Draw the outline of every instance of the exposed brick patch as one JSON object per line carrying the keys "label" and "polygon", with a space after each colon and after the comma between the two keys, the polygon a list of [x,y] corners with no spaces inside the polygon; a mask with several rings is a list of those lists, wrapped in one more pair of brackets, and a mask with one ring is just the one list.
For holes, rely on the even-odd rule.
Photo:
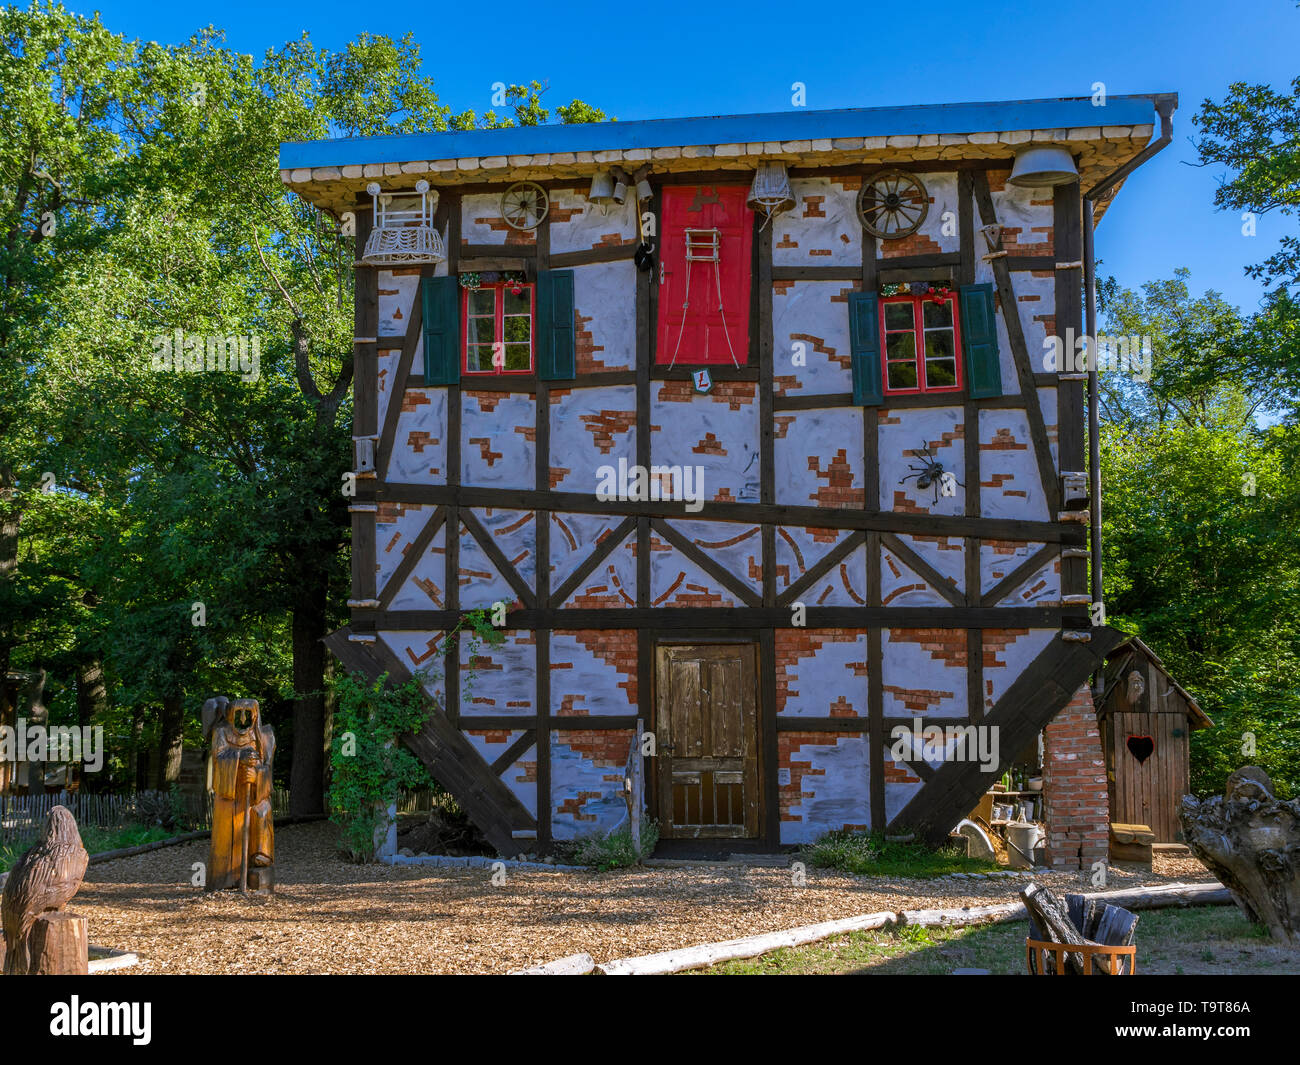
{"label": "exposed brick patch", "polygon": [[419,406],[431,404],[431,399],[425,392],[418,390],[412,390],[408,389],[403,393],[400,410],[404,413],[408,413],[417,410]]}
{"label": "exposed brick patch", "polygon": [[[724,381],[715,383],[707,398],[716,403],[726,403],[731,411],[739,411],[741,407],[755,403],[756,384],[752,382],[728,382]],[[697,395],[690,380],[666,380],[659,383],[657,399],[664,402],[690,402]]]}
{"label": "exposed brick patch", "polygon": [[480,410],[485,413],[491,413],[495,411],[504,393],[499,393],[487,391],[477,391],[466,389],[462,394],[467,398],[477,401]]}
{"label": "exposed brick patch", "polygon": [[853,487],[853,472],[848,462],[846,449],[840,448],[823,469],[820,457],[808,456],[808,469],[824,482],[813,495],[817,505],[833,508],[851,509],[863,507],[865,489]]}
{"label": "exposed brick patch", "polygon": [[[827,345],[824,339],[810,334],[798,333],[791,333],[790,337],[792,341],[803,341],[812,345],[814,351],[827,356],[829,360],[837,364],[844,369],[849,369],[851,365],[851,357],[850,353],[838,354],[835,349]],[[792,382],[795,378],[789,378]]]}
{"label": "exposed brick patch", "polygon": [[[623,678],[617,685],[627,693],[628,706],[634,709],[638,706],[637,675],[638,669],[638,640],[636,630],[557,630],[557,635],[571,636],[594,656],[613,667]],[[560,712],[564,715],[591,713],[591,707],[573,707],[573,696],[566,696]],[[571,667],[571,663],[552,662],[553,684],[561,685],[564,681],[556,674]],[[617,708],[599,708],[599,713],[626,712],[627,707]]]}
{"label": "exposed brick patch", "polygon": [[906,765],[897,764],[892,759],[886,758],[883,763],[884,779],[886,784],[892,783],[915,784],[920,783],[919,777],[915,776]]}
{"label": "exposed brick patch", "polygon": [[1028,450],[1028,444],[1017,441],[1012,431],[1007,428],[1000,428],[995,431],[992,440],[987,442],[981,441],[979,446],[982,451]]}
{"label": "exposed brick patch", "polygon": [[[487,226],[492,232],[502,232],[506,234],[505,245],[534,245],[536,241],[536,232],[532,230],[519,230],[505,222],[504,218],[497,216],[485,216],[471,219],[475,224]],[[462,238],[462,246],[469,246],[472,242],[467,238]]]}
{"label": "exposed brick patch", "polygon": [[[815,671],[815,656],[818,650],[828,643],[843,643],[854,644],[861,633],[852,630],[787,628],[776,630],[774,640],[776,671],[776,705],[778,714],[783,712],[788,698],[800,694],[797,687],[801,662],[812,659]],[[841,696],[831,704],[829,716],[866,717],[866,707],[856,708]],[[853,676],[859,678],[867,677],[867,664],[865,660],[851,663]]]}
{"label": "exposed brick patch", "polygon": [[478,446],[482,460],[487,463],[489,467],[494,465],[497,460],[503,458],[503,452],[495,452],[491,450],[491,439],[487,437],[475,437],[467,439],[467,443],[472,446]]}
{"label": "exposed brick patch", "polygon": [[1075,694],[1069,703],[1044,730],[1044,803],[1047,832],[1047,861],[1052,868],[1089,870],[1094,862],[1106,859],[1108,854],[1109,806],[1105,764],[1094,705],[1089,688],[1085,683]]}
{"label": "exposed brick patch", "polygon": [[917,232],[896,240],[878,241],[879,252],[878,259],[885,260],[915,255],[940,254],[944,251],[942,246],[924,233]]}
{"label": "exposed brick patch", "polygon": [[914,643],[919,645],[930,654],[931,659],[941,662],[950,667],[964,670],[967,665],[967,638],[965,629],[923,628],[893,628],[888,631],[888,642],[893,643]]}
{"label": "exposed brick patch", "polygon": [[592,437],[596,447],[602,455],[610,453],[617,438],[624,436],[635,423],[636,415],[635,411],[618,411],[602,410],[595,413],[586,413],[581,415],[581,421]]}
{"label": "exposed brick patch", "polygon": [[592,373],[609,369],[606,365],[595,357],[597,352],[604,352],[604,345],[595,345],[593,332],[585,326],[593,320],[593,316],[583,315],[575,309],[575,346],[576,368],[578,373]]}
{"label": "exposed brick patch", "polygon": [[804,195],[803,200],[804,207],[803,218],[825,218],[826,214],[822,206],[826,196]]}

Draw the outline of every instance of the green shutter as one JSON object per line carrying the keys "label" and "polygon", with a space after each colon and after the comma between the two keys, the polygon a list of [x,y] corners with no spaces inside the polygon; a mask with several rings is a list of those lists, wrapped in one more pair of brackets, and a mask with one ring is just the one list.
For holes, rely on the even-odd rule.
{"label": "green shutter", "polygon": [[574,272],[570,270],[539,271],[537,282],[536,348],[538,377],[543,380],[553,381],[572,380],[576,374],[576,357],[574,319]]}
{"label": "green shutter", "polygon": [[988,398],[1002,395],[1001,372],[993,289],[991,283],[960,286],[960,324],[968,394],[973,398]]}
{"label": "green shutter", "polygon": [[460,307],[460,284],[457,276],[424,278],[422,289],[424,379],[426,385],[455,385],[459,383],[461,362]]}
{"label": "green shutter", "polygon": [[881,366],[878,333],[878,301],[876,293],[849,293],[850,343],[854,404],[864,406],[880,405],[882,401]]}

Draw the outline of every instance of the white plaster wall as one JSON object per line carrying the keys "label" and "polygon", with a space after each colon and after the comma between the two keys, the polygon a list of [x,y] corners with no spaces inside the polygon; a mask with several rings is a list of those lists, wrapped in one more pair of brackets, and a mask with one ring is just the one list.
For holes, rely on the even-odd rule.
{"label": "white plaster wall", "polygon": [[389,608],[395,610],[420,610],[441,609],[445,608],[446,578],[446,524],[434,536],[429,547],[404,582],[391,602]]}
{"label": "white plaster wall", "polygon": [[535,483],[535,446],[531,439],[535,429],[535,400],[529,395],[510,393],[474,393],[462,391],[461,483],[468,486],[481,487],[534,489]]}
{"label": "white plaster wall", "polygon": [[796,200],[794,207],[775,216],[769,224],[773,231],[773,264],[783,266],[790,265],[821,266],[860,265],[862,253],[862,230],[856,211],[858,188],[856,177],[846,183],[827,177],[792,179],[791,188]]}
{"label": "white plaster wall", "polygon": [[703,521],[692,521],[672,519],[669,524],[722,566],[757,592],[761,593],[762,585],[761,559],[762,555],[760,526],[734,523]]}
{"label": "white plaster wall", "polygon": [[589,250],[611,245],[638,243],[639,239],[634,195],[630,192],[626,203],[621,206],[611,205],[607,208],[591,204],[585,194],[590,184],[580,188],[552,189],[550,193],[551,215],[550,237],[552,254]]}
{"label": "white plaster wall", "polygon": [[[896,408],[882,411],[879,432],[880,482],[880,507],[886,511],[921,511],[929,514],[959,516],[965,513],[966,492],[974,487],[964,484],[964,414],[960,406],[910,409]],[[914,454],[927,445],[931,454],[956,480],[953,496],[936,495],[934,487],[918,488],[915,473],[928,465],[928,459]]]}
{"label": "white plaster wall", "polygon": [[803,768],[798,801],[789,806],[788,813],[800,820],[782,820],[780,835],[782,844],[812,842],[827,832],[851,826],[868,826],[870,822],[870,774],[867,738],[862,735],[830,735],[824,744],[804,743],[789,755],[791,769]]}
{"label": "white plaster wall", "polygon": [[883,549],[881,563],[881,590],[883,606],[925,606],[948,607],[948,603],[939,592],[891,551]]}
{"label": "white plaster wall", "polygon": [[399,414],[387,476],[388,481],[400,483],[446,484],[447,455],[446,428],[447,388],[421,387],[407,390],[405,404],[411,409],[405,409]]}
{"label": "white plaster wall", "polygon": [[[896,638],[894,629],[884,629],[882,643],[882,681],[884,689],[884,717],[910,720],[913,716],[966,717],[966,669],[939,656],[942,652],[939,646],[932,647],[912,639]],[[903,693],[923,692],[926,706],[922,709],[909,708]]]}
{"label": "white plaster wall", "polygon": [[852,551],[799,598],[806,604],[822,607],[867,606],[866,573],[867,560],[865,544]]}
{"label": "white plaster wall", "polygon": [[652,533],[650,566],[651,574],[651,606],[697,606],[728,607],[741,605],[728,590],[689,559]]}
{"label": "white plaster wall", "polygon": [[390,631],[380,630],[376,635],[400,661],[414,673],[425,672],[424,689],[440,706],[444,706],[445,682],[443,671],[443,663],[437,652],[444,635],[442,631],[412,631],[408,630]]}
{"label": "white plaster wall", "polygon": [[[728,395],[717,389],[708,395],[693,394],[685,401],[665,400],[663,382],[653,382],[651,390],[651,462],[656,465],[701,466],[704,470],[704,498],[716,502],[758,502],[760,498],[758,403],[752,389],[747,390],[745,402],[729,402]],[[719,446],[723,454],[714,453]]]}
{"label": "white plaster wall", "polygon": [[827,640],[819,644],[814,656],[800,657],[792,665],[787,664],[783,672],[786,681],[784,701],[779,707],[779,715],[789,717],[828,717],[840,699],[854,707],[857,717],[866,717],[868,701],[867,661],[868,657],[867,632],[853,633],[853,641]]}
{"label": "white plaster wall", "polygon": [[981,516],[986,517],[1001,517],[1044,521],[1056,517],[1048,513],[1026,415],[1023,411],[1010,409],[993,409],[980,411],[981,481]]}
{"label": "white plaster wall", "polygon": [[635,607],[637,597],[636,534],[634,530],[626,535],[618,546],[596,566],[588,576],[582,580],[560,606],[566,608],[585,608],[594,609]]}
{"label": "white plaster wall", "polygon": [[[789,424],[778,425],[774,440],[775,494],[777,503],[807,507],[860,508],[863,488],[863,408],[841,407],[790,412],[796,416]],[[846,467],[850,476],[848,485],[832,483],[839,475],[832,467]]]}
{"label": "white plaster wall", "polygon": [[587,647],[575,633],[556,631],[551,633],[551,713],[558,716],[579,713],[585,716],[622,715],[637,713],[638,708],[632,692],[637,679],[625,673]]}
{"label": "white plaster wall", "polygon": [[[1025,669],[1057,636],[1058,630],[1040,629],[1014,630],[1007,634],[1013,640],[1005,648],[995,649],[991,638],[996,630],[988,631],[985,636],[984,704],[987,713]],[[993,659],[990,665],[989,652],[993,652]]]}
{"label": "white plaster wall", "polygon": [[592,553],[606,535],[610,534],[624,518],[620,515],[566,513],[553,514],[551,518],[550,545],[551,565],[551,587],[553,591],[559,588]]}
{"label": "white plaster wall", "polygon": [[552,393],[550,404],[550,459],[554,490],[595,495],[599,482],[598,469],[607,465],[617,470],[619,458],[625,458],[629,467],[636,463],[636,432],[635,427],[636,393],[634,385],[565,390],[562,394]]}
{"label": "white plaster wall", "polygon": [[[634,369],[636,364],[636,265],[630,260],[573,267],[575,312],[577,319],[578,372],[598,372],[605,370]],[[590,353],[584,349],[589,342]],[[590,333],[589,341],[583,334]]]}
{"label": "white plaster wall", "polygon": [[820,529],[809,529],[793,526],[778,528],[775,538],[777,571],[776,578],[778,592],[783,591],[798,580],[805,572],[819,562],[823,556],[850,534],[848,530]]}
{"label": "white plaster wall", "polygon": [[[853,290],[850,284],[843,282],[797,281],[784,290],[774,290],[772,300],[774,356],[774,384],[778,395],[803,393],[819,395],[852,392],[847,294]],[[803,367],[793,364],[798,344],[802,346]]]}
{"label": "white plaster wall", "polygon": [[1015,569],[1044,546],[1042,542],[1031,542],[1017,543],[1014,547],[1013,553],[1008,553],[1004,550],[1007,545],[1000,543],[995,547],[984,541],[980,547],[981,595],[985,594]]}
{"label": "white plaster wall", "polygon": [[[495,648],[480,643],[476,662],[470,663],[470,640],[463,638],[459,641],[462,687],[469,669],[477,671],[468,698],[462,693],[460,710],[462,719],[478,715],[534,716],[536,712],[536,648],[532,633],[515,630],[505,632],[503,644]],[[466,546],[462,540],[462,553]]]}

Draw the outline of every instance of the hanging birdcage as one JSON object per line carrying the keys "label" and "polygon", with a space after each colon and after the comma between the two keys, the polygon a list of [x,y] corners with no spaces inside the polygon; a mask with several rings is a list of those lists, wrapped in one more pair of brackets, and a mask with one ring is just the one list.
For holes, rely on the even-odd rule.
{"label": "hanging birdcage", "polygon": [[760,162],[747,199],[747,206],[763,211],[766,216],[765,224],[778,212],[792,208],[795,203],[785,164],[778,161]]}
{"label": "hanging birdcage", "polygon": [[419,207],[395,208],[393,204],[397,194],[383,192],[377,183],[368,184],[367,191],[373,196],[375,223],[367,241],[361,261],[375,265],[400,265],[443,262],[446,257],[441,235],[433,228],[432,221],[438,198],[437,190],[430,190],[427,180],[416,183],[415,192],[420,198]]}

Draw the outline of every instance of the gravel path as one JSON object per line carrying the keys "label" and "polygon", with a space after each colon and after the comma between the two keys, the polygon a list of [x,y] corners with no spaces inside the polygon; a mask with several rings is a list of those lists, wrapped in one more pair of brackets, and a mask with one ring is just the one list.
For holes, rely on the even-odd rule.
{"label": "gravel path", "polygon": [[[142,964],[121,973],[502,973],[585,950],[599,962],[882,910],[988,904],[1014,900],[1023,880],[967,881],[856,877],[808,869],[806,887],[793,887],[790,870],[719,863],[646,868],[600,874],[508,870],[505,884],[493,886],[490,870],[348,865],[333,857],[333,825],[318,822],[277,831],[279,885],[271,898],[205,894],[190,885],[193,863],[207,861],[206,840],[92,866],[72,908],[89,918],[92,943],[138,952]],[[1107,888],[1213,879],[1196,860],[1158,857],[1151,874],[1112,870]],[[1052,873],[1038,879],[1055,890],[1090,890],[1080,874]]]}

